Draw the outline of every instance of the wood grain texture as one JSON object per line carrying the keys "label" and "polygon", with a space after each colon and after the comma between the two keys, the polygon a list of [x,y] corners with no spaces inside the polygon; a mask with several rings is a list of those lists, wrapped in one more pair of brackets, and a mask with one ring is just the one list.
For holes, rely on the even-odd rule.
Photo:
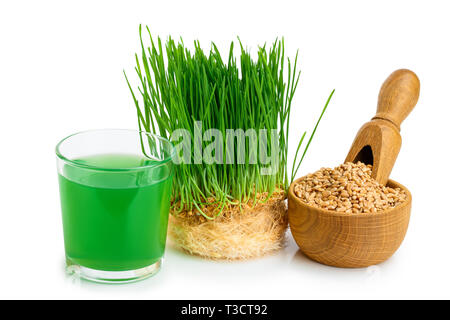
{"label": "wood grain texture", "polygon": [[301,178],[292,183],[288,192],[288,220],[293,237],[300,248],[307,256],[316,261],[327,265],[350,268],[365,267],[376,264],[386,260],[398,249],[404,238],[408,227],[412,200],[410,192],[405,187],[390,179],[387,185],[391,187],[399,187],[405,190],[407,194],[406,201],[395,208],[375,213],[341,213],[322,209],[310,206],[300,200],[294,193],[294,186]]}
{"label": "wood grain texture", "polygon": [[409,114],[417,103],[420,91],[420,81],[415,73],[406,69],[399,69],[401,70],[394,71],[384,82],[380,90],[378,100],[377,112],[374,119],[383,119],[393,122],[400,130],[400,126],[403,121]]}
{"label": "wood grain texture", "polygon": [[378,105],[377,112],[370,122],[364,124],[358,132],[347,156],[344,162],[354,162],[361,161],[367,164],[373,164],[372,177],[385,186],[387,182],[400,150],[401,145],[400,126],[402,122],[412,110],[416,104],[418,100],[420,88],[420,82],[416,75],[410,70],[402,69],[394,72],[388,77],[381,87],[378,99]]}

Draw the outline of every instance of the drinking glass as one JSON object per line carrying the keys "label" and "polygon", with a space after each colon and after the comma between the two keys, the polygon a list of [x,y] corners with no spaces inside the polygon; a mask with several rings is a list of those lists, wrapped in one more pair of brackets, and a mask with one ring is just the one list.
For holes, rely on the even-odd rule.
{"label": "drinking glass", "polygon": [[140,280],[155,274],[160,269],[165,247],[172,185],[174,148],[167,139],[145,132],[129,130],[93,130],[74,134],[64,139],[56,146],[57,164],[60,193],[66,260],[66,270],[83,278],[99,282],[130,282]]}

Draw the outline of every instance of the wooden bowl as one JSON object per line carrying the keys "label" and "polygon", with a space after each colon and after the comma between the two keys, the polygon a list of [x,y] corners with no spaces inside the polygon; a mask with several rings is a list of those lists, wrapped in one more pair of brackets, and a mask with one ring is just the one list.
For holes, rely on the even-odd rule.
{"label": "wooden bowl", "polygon": [[342,213],[313,207],[300,200],[294,193],[294,186],[301,178],[291,184],[288,194],[288,219],[293,237],[303,253],[312,259],[323,264],[339,267],[354,268],[370,266],[384,261],[394,254],[404,239],[409,223],[412,196],[409,191],[402,185],[392,180],[388,181],[387,186],[395,188],[399,187],[407,192],[407,200],[394,208],[375,213]]}

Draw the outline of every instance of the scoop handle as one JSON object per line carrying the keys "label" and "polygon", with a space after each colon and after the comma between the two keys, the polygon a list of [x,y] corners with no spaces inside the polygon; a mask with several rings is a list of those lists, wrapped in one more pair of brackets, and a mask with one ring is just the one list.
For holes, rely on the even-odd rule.
{"label": "scoop handle", "polygon": [[373,119],[383,119],[391,122],[399,129],[402,122],[409,114],[417,103],[420,90],[420,81],[415,73],[406,69],[400,69],[393,72],[384,82],[379,92],[377,112]]}

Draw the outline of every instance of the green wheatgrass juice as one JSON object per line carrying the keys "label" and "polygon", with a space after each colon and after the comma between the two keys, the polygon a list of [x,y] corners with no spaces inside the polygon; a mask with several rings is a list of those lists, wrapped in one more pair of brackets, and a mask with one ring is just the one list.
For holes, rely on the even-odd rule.
{"label": "green wheatgrass juice", "polygon": [[[66,255],[69,262],[93,269],[109,271],[121,271],[139,269],[155,263],[163,256],[165,247],[171,190],[172,176],[171,164],[159,162],[135,155],[121,154],[102,154],[78,159],[73,162],[90,166],[89,168],[65,164],[59,177],[63,224]],[[102,168],[101,170],[92,169],[92,166]],[[149,168],[154,163],[157,166]],[[130,168],[146,167],[141,169]]]}

